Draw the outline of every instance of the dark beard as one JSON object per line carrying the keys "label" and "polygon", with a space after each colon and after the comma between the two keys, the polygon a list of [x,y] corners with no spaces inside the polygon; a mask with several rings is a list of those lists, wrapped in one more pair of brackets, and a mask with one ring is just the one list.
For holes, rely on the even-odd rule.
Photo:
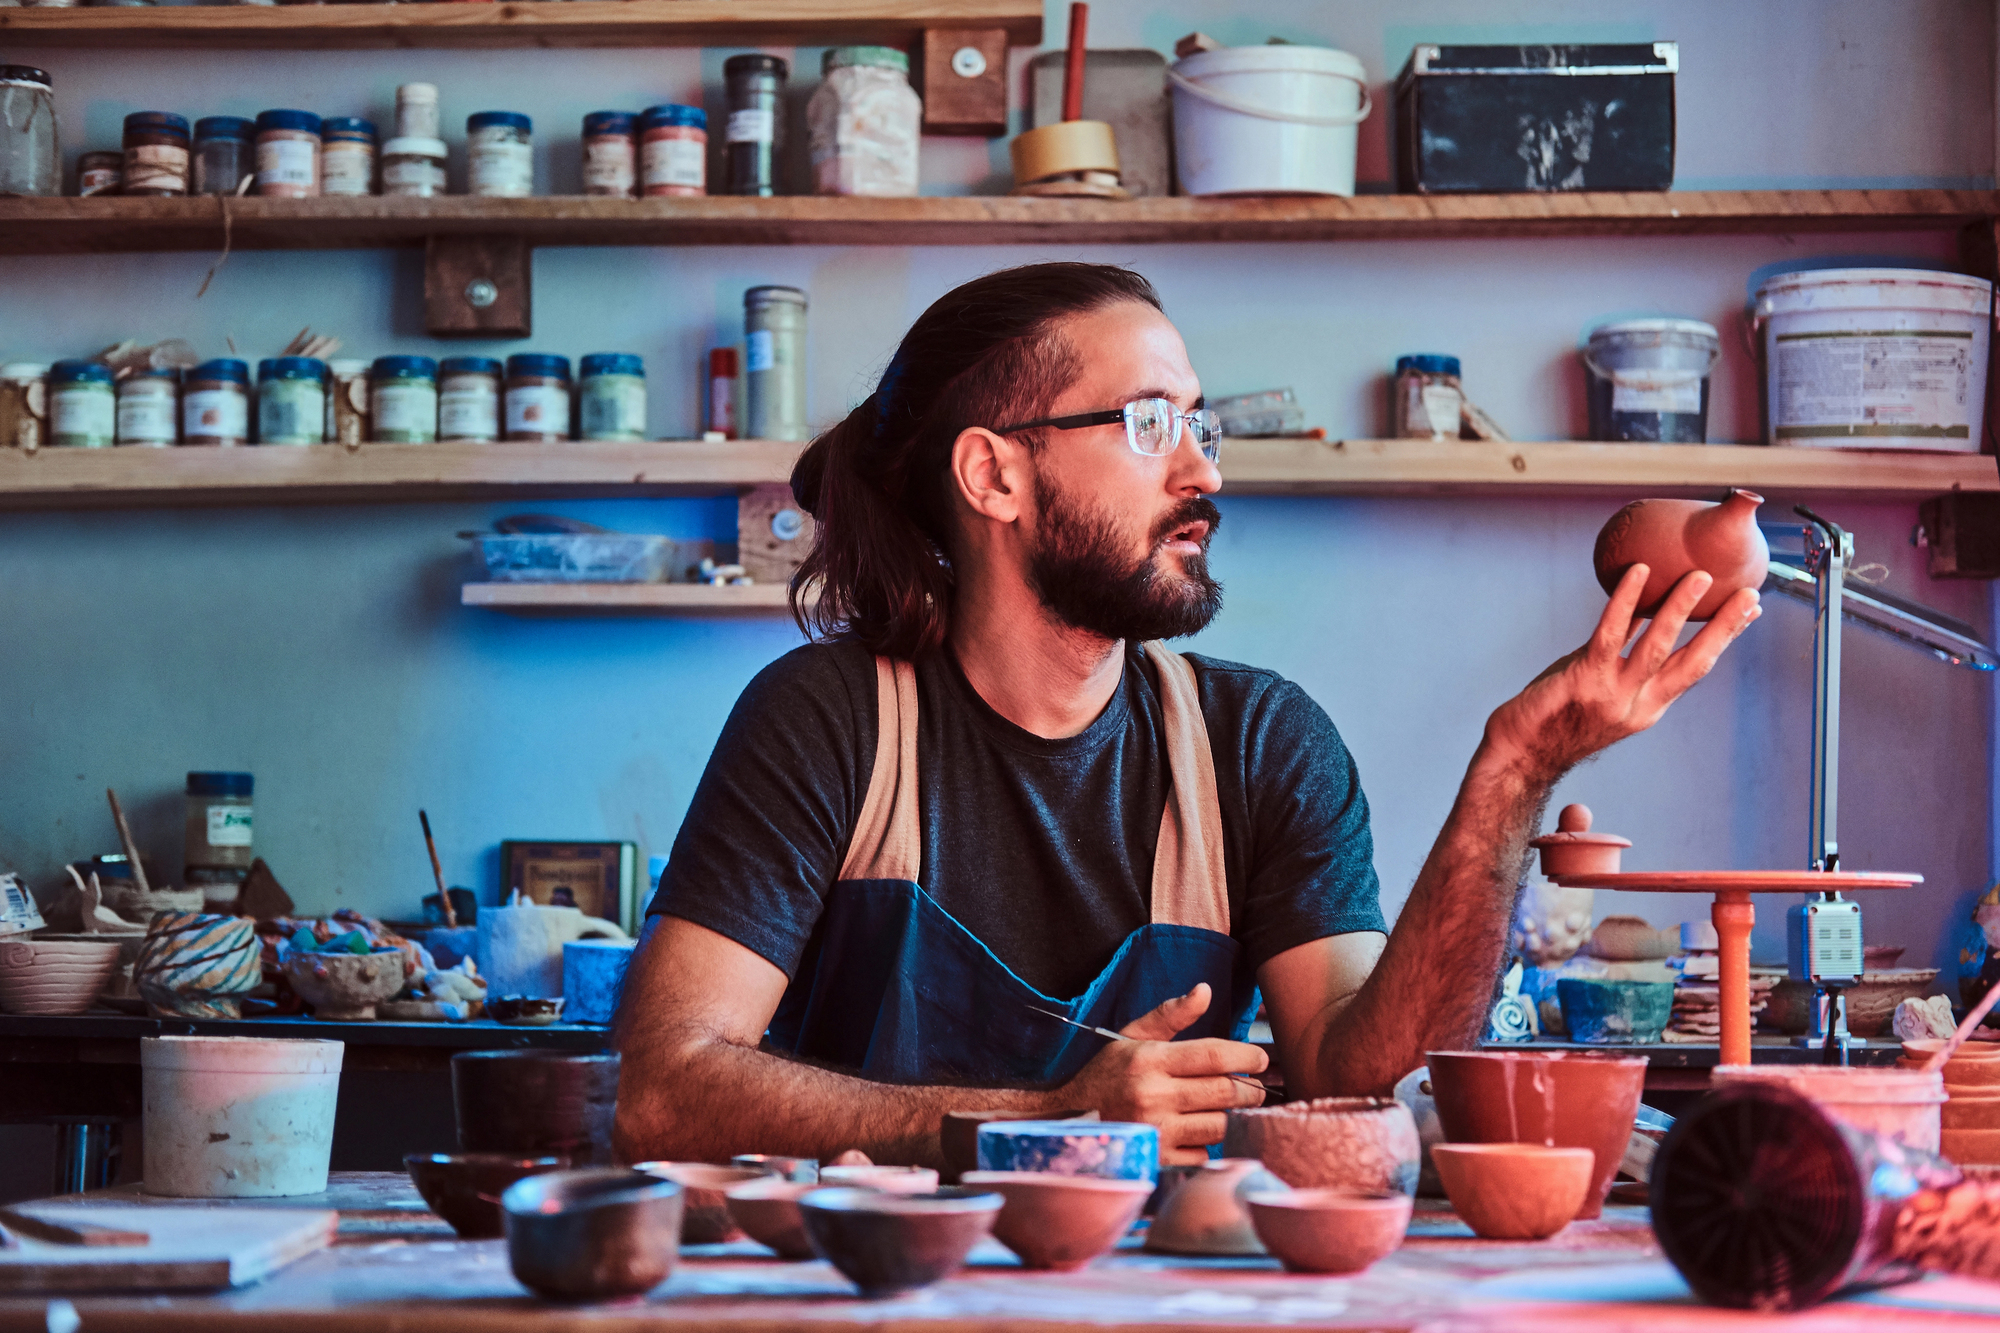
{"label": "dark beard", "polygon": [[[1169,514],[1155,528],[1149,553],[1134,564],[1124,565],[1120,542],[1107,515],[1084,512],[1044,486],[1035,482],[1043,529],[1028,572],[1043,605],[1065,624],[1109,639],[1139,642],[1191,635],[1206,627],[1221,610],[1223,586],[1208,574],[1205,552],[1222,516],[1207,497],[1192,497]],[[1160,547],[1173,532],[1198,519],[1210,524],[1201,555],[1185,559],[1184,576],[1168,570]]]}

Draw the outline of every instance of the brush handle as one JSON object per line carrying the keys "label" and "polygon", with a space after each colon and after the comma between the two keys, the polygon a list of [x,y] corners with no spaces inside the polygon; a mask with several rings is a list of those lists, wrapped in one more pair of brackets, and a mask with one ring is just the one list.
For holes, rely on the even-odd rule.
{"label": "brush handle", "polygon": [[123,810],[114,790],[107,788],[107,796],[121,842],[131,867],[135,885],[141,894],[150,893],[142,863]]}
{"label": "brush handle", "polygon": [[1083,93],[1088,7],[1088,3],[1072,3],[1070,7],[1064,82],[1062,120],[1074,121],[1082,118],[1081,102]]}
{"label": "brush handle", "polygon": [[441,866],[426,811],[420,808],[419,815],[446,925],[450,928],[456,928],[458,924],[450,895],[442,875]]}

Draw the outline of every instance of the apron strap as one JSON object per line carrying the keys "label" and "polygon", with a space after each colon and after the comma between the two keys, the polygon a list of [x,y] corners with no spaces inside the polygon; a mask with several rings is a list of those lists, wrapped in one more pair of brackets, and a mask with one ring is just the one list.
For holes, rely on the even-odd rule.
{"label": "apron strap", "polygon": [[921,856],[917,766],[917,691],[914,665],[908,661],[879,656],[875,658],[878,685],[877,744],[866,796],[838,879],[845,880],[889,879],[917,882]]}
{"label": "apron strap", "polygon": [[1142,644],[1148,659],[1155,664],[1161,700],[1171,786],[1161,825],[1151,885],[1151,920],[1156,923],[1198,927],[1226,935],[1230,932],[1230,913],[1224,860],[1220,809],[1213,759],[1193,670],[1184,659],[1156,640]]}

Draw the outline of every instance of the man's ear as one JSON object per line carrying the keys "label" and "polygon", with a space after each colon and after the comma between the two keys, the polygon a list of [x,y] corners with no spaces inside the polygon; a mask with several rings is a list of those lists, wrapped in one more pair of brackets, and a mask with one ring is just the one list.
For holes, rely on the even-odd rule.
{"label": "man's ear", "polygon": [[951,457],[951,476],[960,501],[975,513],[1002,524],[1016,522],[1024,512],[1028,488],[1029,452],[1021,444],[983,428],[971,427],[961,432],[954,442]]}

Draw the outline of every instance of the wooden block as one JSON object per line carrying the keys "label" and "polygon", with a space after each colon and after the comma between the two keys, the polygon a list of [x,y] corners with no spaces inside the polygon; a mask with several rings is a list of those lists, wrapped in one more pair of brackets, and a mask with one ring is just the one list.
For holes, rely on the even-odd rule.
{"label": "wooden block", "polygon": [[1952,493],[1924,502],[1920,507],[1920,520],[1927,544],[1928,572],[1932,578],[1989,579],[2000,577],[2000,495]]}
{"label": "wooden block", "polygon": [[924,30],[919,64],[924,113],[922,131],[928,134],[996,137],[1007,133],[1007,33],[1005,29],[935,28]]}
{"label": "wooden block", "polygon": [[739,562],[758,585],[786,586],[810,550],[816,534],[815,520],[798,506],[789,485],[768,485],[755,488],[739,498]]}
{"label": "wooden block", "polygon": [[527,337],[531,335],[532,247],[521,235],[432,235],[427,238],[425,260],[425,306],[427,331],[434,336]]}

